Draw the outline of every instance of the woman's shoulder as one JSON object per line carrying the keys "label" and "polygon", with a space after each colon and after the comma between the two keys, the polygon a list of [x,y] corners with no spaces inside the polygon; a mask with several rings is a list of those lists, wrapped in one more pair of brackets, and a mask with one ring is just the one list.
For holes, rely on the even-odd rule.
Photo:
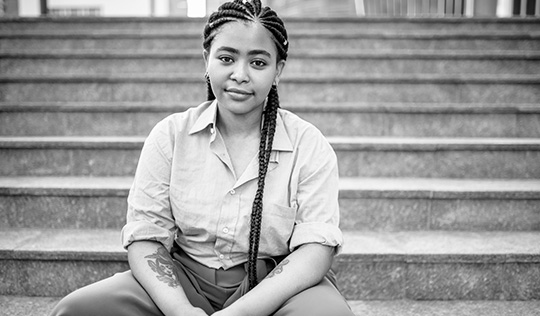
{"label": "woman's shoulder", "polygon": [[185,131],[190,129],[205,110],[211,105],[212,101],[206,101],[198,105],[183,110],[183,111],[174,113],[167,116],[160,121],[155,125],[154,130],[157,130],[173,132],[175,133]]}
{"label": "woman's shoulder", "polygon": [[316,126],[300,117],[296,114],[288,110],[279,108],[279,113],[285,129],[291,140],[295,139],[299,139],[307,137],[314,138],[319,138],[326,139],[321,132]]}

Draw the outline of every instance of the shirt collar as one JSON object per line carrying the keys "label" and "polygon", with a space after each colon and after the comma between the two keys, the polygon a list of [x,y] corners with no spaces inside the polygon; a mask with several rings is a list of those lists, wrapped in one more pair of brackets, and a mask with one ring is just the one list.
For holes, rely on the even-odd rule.
{"label": "shirt collar", "polygon": [[293,152],[293,147],[291,143],[290,139],[284,125],[283,120],[278,110],[276,121],[276,128],[273,141],[272,150],[281,151],[286,151]]}
{"label": "shirt collar", "polygon": [[[217,117],[217,100],[212,101],[207,108],[203,110],[203,111],[190,130],[189,135],[197,133],[205,129],[209,126],[214,129]],[[279,112],[276,119],[276,128],[272,148],[273,151],[286,151],[293,152],[293,147],[289,137],[285,128],[283,120]]]}
{"label": "shirt collar", "polygon": [[210,125],[213,129],[215,126],[217,115],[217,100],[212,101],[207,108],[203,110],[203,111],[190,130],[188,135],[192,135],[205,129]]}

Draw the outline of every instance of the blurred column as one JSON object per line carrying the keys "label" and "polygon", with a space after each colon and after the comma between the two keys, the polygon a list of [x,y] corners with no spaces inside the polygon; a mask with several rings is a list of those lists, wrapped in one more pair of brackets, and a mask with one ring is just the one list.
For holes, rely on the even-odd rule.
{"label": "blurred column", "polygon": [[468,17],[473,17],[474,15],[474,0],[465,0],[465,6],[464,15]]}
{"label": "blurred column", "polygon": [[169,3],[169,11],[171,16],[183,16],[183,17],[187,16],[187,0],[170,0]]}
{"label": "blurred column", "polygon": [[358,16],[364,16],[366,15],[365,10],[364,4],[364,0],[355,0],[355,4],[356,14]]}
{"label": "blurred column", "polygon": [[500,17],[511,17],[513,14],[513,0],[498,0],[497,7],[497,16]]}

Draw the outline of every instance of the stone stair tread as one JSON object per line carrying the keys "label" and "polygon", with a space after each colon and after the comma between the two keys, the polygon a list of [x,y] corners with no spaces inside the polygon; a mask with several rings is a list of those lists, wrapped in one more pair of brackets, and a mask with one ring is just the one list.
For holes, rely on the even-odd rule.
{"label": "stone stair tread", "polygon": [[[393,82],[408,83],[426,82],[433,83],[495,83],[502,84],[507,83],[536,84],[540,83],[540,75],[536,74],[382,74],[371,73],[367,74],[351,74],[347,77],[331,74],[295,74],[284,76],[284,82],[327,83],[356,83],[360,82],[389,83]],[[200,74],[153,73],[137,74],[124,73],[120,74],[74,74],[30,75],[0,75],[0,83],[19,83],[32,82],[55,83],[71,83],[104,82],[110,83],[121,82],[202,82]]]}
{"label": "stone stair tread", "polygon": [[[504,38],[520,36],[533,37],[540,37],[540,31],[536,30],[504,30],[476,29],[472,28],[468,30],[456,29],[449,28],[444,30],[436,29],[432,30],[418,29],[407,29],[399,30],[356,28],[358,29],[341,29],[340,32],[330,29],[311,28],[313,29],[292,29],[288,30],[289,36],[322,36],[349,37],[353,36],[402,37],[425,37],[429,38],[446,37],[461,37],[465,38],[484,37],[486,36],[498,38]],[[105,37],[128,36],[200,36],[202,31],[202,24],[201,30],[195,29],[189,29],[184,30],[172,29],[97,29],[89,27],[88,29],[60,29],[49,30],[45,29],[39,30],[0,30],[0,37],[34,37],[38,36],[55,37]]]}
{"label": "stone stair tread", "polygon": [[[540,308],[540,301],[424,301],[402,300],[384,301],[370,300],[366,301],[356,300],[349,300],[348,302],[355,315],[362,316],[468,316],[472,315],[479,316],[490,316],[494,315],[507,316],[530,316],[537,315]],[[59,297],[12,296],[0,296],[0,306],[5,313],[10,316],[25,316],[29,315],[38,316],[46,316],[60,299]]]}
{"label": "stone stair tread", "polygon": [[[380,232],[358,231],[344,231],[345,243],[341,256],[348,261],[364,260],[422,262],[540,262],[540,232],[476,232],[442,231]],[[31,260],[35,259],[46,260],[104,260],[123,261],[127,258],[126,251],[122,248],[119,229],[34,229],[21,228],[17,229],[6,229],[0,232],[0,259]]]}
{"label": "stone stair tread", "polygon": [[119,195],[121,192],[124,196],[129,189],[133,181],[133,177],[80,177],[75,176],[71,177],[0,177],[0,193],[12,195],[24,195],[29,194],[33,195],[50,194],[90,195],[105,194]]}
{"label": "stone stair tread", "polygon": [[[534,113],[540,113],[540,107],[535,103],[497,104],[491,103],[435,103],[401,102],[390,103],[378,102],[338,102],[330,103],[326,102],[310,103],[291,103],[283,102],[281,107],[292,111],[339,112],[369,112],[412,113]],[[197,105],[178,102],[114,102],[82,102],[48,101],[39,102],[35,101],[20,101],[14,102],[0,101],[0,112],[98,112],[141,112],[145,111],[152,112],[164,111],[179,112]]]}
{"label": "stone stair tread", "polygon": [[381,197],[385,196],[417,198],[454,198],[458,197],[462,199],[471,198],[522,199],[540,199],[540,179],[463,179],[441,178],[373,178],[351,177],[340,177],[340,197],[345,198],[349,198],[367,196],[373,197],[377,196]]}
{"label": "stone stair tread", "polygon": [[[385,50],[343,49],[338,52],[330,50],[324,51],[318,51],[297,49],[289,55],[299,59],[312,58],[337,58],[341,59],[374,58],[378,59],[397,58],[410,59],[408,58],[453,59],[518,59],[533,60],[540,59],[540,52],[533,50],[510,51],[500,50],[485,51],[471,50],[459,50],[437,51],[405,49]],[[89,58],[96,59],[119,58],[131,58],[135,59],[142,58],[172,58],[177,59],[186,58],[201,57],[200,50],[191,49],[151,51],[153,50],[144,51],[118,50],[96,49],[74,50],[42,50],[38,49],[24,50],[18,49],[12,50],[8,49],[0,52],[0,58],[50,58],[54,59],[75,58]]]}
{"label": "stone stair tread", "polygon": [[473,315],[478,316],[491,316],[495,315],[506,316],[512,316],[516,315],[525,316],[532,316],[537,315],[540,308],[540,301],[416,301],[412,300],[374,301],[367,300],[363,301],[358,300],[348,302],[356,315],[361,316],[469,316]]}
{"label": "stone stair tread", "polygon": [[[327,136],[328,141],[335,149],[344,150],[379,149],[384,150],[424,150],[428,151],[441,150],[485,150],[494,149],[501,150],[540,149],[540,138],[517,138],[469,137],[401,137],[339,136]],[[0,148],[120,148],[141,148],[146,136],[0,136]]]}
{"label": "stone stair tread", "polygon": [[[458,196],[462,198],[485,197],[523,199],[540,199],[540,179],[463,179],[441,178],[390,178],[340,177],[340,196],[346,198],[354,198],[359,196],[406,196],[420,198],[435,198],[454,197]],[[126,195],[129,190],[133,180],[132,176],[120,177],[97,177],[69,176],[65,177],[43,176],[34,177],[24,176],[6,176],[0,178],[0,194],[7,195],[41,195],[45,194],[56,195],[110,195],[114,196]]]}
{"label": "stone stair tread", "polygon": [[540,262],[540,232],[473,232],[451,231],[420,231],[398,232],[376,232],[346,231],[343,255],[374,257],[382,257],[405,260],[409,262],[436,262],[440,260],[444,262],[463,261],[482,261],[481,257],[484,256],[497,262],[511,262],[515,260],[522,260],[530,262]]}

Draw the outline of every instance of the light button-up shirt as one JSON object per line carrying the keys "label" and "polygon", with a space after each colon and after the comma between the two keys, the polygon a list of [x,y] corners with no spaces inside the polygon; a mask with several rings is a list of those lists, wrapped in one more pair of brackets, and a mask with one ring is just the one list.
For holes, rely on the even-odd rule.
{"label": "light button-up shirt", "polygon": [[[160,242],[170,251],[174,241],[192,258],[211,268],[228,268],[246,262],[249,244],[250,216],[257,186],[258,170],[258,160],[256,155],[241,175],[235,175],[224,141],[216,127],[217,105],[215,101],[205,103],[181,113],[173,114],[157,124],[145,141],[128,200],[127,222],[122,231],[123,244],[126,248],[133,242],[140,240],[151,240]],[[265,183],[259,256],[268,257],[286,255],[305,243],[318,243],[335,247],[338,253],[343,241],[339,223],[337,159],[334,152],[325,138],[315,127],[288,111],[278,109],[275,134]]]}

